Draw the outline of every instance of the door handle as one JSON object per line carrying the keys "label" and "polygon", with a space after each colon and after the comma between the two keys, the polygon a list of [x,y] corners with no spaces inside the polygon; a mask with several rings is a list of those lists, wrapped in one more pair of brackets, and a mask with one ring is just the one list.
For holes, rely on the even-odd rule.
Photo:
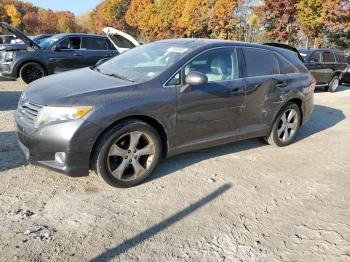
{"label": "door handle", "polygon": [[82,56],[82,55],[78,53],[75,53],[72,55],[77,56]]}

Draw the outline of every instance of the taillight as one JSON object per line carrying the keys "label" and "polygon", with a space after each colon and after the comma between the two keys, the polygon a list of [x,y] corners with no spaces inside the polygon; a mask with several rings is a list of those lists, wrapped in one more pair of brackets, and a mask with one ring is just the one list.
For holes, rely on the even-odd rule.
{"label": "taillight", "polygon": [[316,81],[314,77],[312,77],[312,79],[310,87],[314,90],[315,90],[316,86]]}

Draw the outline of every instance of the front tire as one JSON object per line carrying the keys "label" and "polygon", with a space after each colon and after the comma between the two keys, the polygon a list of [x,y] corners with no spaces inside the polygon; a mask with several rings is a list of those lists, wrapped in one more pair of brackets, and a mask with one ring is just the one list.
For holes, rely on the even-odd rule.
{"label": "front tire", "polygon": [[340,84],[340,81],[339,76],[334,76],[330,82],[327,88],[327,91],[330,92],[336,92],[336,91],[338,88]]}
{"label": "front tire", "polygon": [[298,132],[301,122],[301,113],[299,107],[294,103],[287,103],[285,107],[281,111],[274,123],[270,135],[267,137],[265,137],[265,140],[268,144],[283,147],[293,143]]}
{"label": "front tire", "polygon": [[28,62],[23,65],[20,70],[19,75],[23,82],[24,82],[27,84],[28,84],[47,75],[46,72],[45,68],[41,65],[35,62]]}
{"label": "front tire", "polygon": [[155,169],[161,157],[161,141],[159,136],[155,129],[146,123],[138,120],[130,120],[119,123],[103,134],[96,147],[94,161],[95,171],[105,182],[114,187],[120,187],[125,188],[137,185],[144,181]]}

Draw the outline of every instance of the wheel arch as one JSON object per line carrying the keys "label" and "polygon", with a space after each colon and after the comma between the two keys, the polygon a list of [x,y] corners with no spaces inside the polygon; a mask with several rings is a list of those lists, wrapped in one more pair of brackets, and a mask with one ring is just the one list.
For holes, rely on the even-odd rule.
{"label": "wheel arch", "polygon": [[16,74],[18,78],[19,77],[20,71],[23,66],[28,63],[36,63],[42,66],[44,69],[46,73],[47,76],[48,74],[48,70],[45,64],[40,61],[33,59],[29,60],[26,60],[20,63],[17,68],[16,70]]}
{"label": "wheel arch", "polygon": [[168,150],[169,145],[168,144],[168,135],[165,128],[159,121],[152,117],[145,115],[131,115],[133,116],[128,116],[117,120],[115,121],[104,129],[98,136],[95,140],[90,154],[90,168],[93,164],[92,161],[95,153],[98,142],[103,135],[104,134],[111,128],[121,122],[129,120],[139,120],[144,122],[148,124],[155,129],[159,136],[161,140],[162,148],[162,158],[166,157]]}
{"label": "wheel arch", "polygon": [[294,97],[289,99],[282,105],[273,119],[272,125],[274,124],[277,118],[280,114],[283,109],[285,108],[288,103],[293,103],[297,105],[300,111],[301,117],[300,125],[302,125],[303,121],[303,113],[304,115],[303,108],[303,101],[302,99],[298,97]]}

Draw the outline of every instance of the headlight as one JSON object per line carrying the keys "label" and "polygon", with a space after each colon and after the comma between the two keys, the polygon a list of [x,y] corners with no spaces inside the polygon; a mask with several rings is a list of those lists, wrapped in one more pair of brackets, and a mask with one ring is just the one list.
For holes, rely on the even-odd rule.
{"label": "headlight", "polygon": [[10,62],[14,60],[15,58],[15,53],[13,52],[5,52],[4,58],[5,62]]}
{"label": "headlight", "polygon": [[46,106],[48,107],[43,107],[40,111],[40,112],[35,123],[35,127],[37,128],[45,124],[62,121],[72,120],[81,118],[92,110],[92,106],[67,107],[54,107]]}

